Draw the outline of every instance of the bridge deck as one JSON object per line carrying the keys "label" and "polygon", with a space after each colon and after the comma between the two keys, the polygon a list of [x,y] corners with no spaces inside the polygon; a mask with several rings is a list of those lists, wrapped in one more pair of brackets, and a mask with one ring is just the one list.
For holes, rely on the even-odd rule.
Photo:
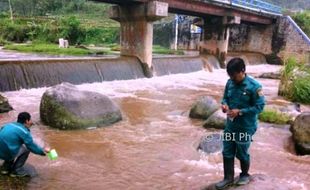
{"label": "bridge deck", "polygon": [[[263,24],[271,24],[275,18],[279,16],[279,12],[276,12],[280,10],[277,6],[272,5],[268,3],[262,3],[262,1],[256,0],[191,0],[193,1],[185,0],[159,0],[157,1],[165,2],[169,4],[169,12],[173,13],[190,15],[193,16],[204,16],[208,15],[223,16],[240,16],[241,20],[251,22]],[[145,3],[151,0],[95,0],[93,1],[124,5],[139,3]],[[269,11],[267,10],[269,5],[270,10],[274,9],[275,12]],[[264,6],[260,10],[260,6]],[[252,5],[251,7],[248,5]]]}

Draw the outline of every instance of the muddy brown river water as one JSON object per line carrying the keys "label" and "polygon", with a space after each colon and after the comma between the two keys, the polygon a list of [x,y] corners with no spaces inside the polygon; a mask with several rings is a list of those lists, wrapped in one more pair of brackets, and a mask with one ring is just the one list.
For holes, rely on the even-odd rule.
{"label": "muddy brown river water", "polygon": [[[132,190],[199,190],[221,179],[223,174],[221,153],[219,152],[208,155],[197,151],[197,147],[200,140],[204,135],[219,131],[202,129],[202,121],[189,119],[188,114],[191,106],[198,97],[205,95],[210,95],[220,100],[227,78],[225,70],[216,70],[212,73],[202,71],[193,73],[124,81],[117,81],[78,85],[79,89],[94,91],[104,94],[112,98],[121,108],[124,117],[123,121],[108,127],[89,130],[61,131],[40,124],[39,113],[40,99],[46,88],[23,90],[4,93],[15,110],[11,112],[0,115],[0,124],[13,121],[19,112],[26,111],[32,113],[33,119],[37,124],[32,128],[32,132],[37,142],[42,145],[45,143],[58,151],[59,157],[58,161],[50,161],[45,157],[30,155],[28,162],[35,166],[38,174],[25,184],[16,185],[14,181],[7,181],[0,183],[0,189],[17,189],[68,190],[72,189],[115,190],[125,189]],[[249,190],[255,189],[264,190],[270,189],[305,190],[310,189],[310,156],[295,156],[290,133],[287,127],[278,128],[261,122],[251,148],[252,165],[250,173],[255,175],[259,178],[247,187],[237,188]],[[259,79],[262,84],[269,103],[285,105],[289,103],[277,96],[278,80]],[[279,66],[262,65],[248,66],[248,72],[256,75],[262,72],[279,70]],[[240,172],[238,163],[236,165],[236,173]]]}

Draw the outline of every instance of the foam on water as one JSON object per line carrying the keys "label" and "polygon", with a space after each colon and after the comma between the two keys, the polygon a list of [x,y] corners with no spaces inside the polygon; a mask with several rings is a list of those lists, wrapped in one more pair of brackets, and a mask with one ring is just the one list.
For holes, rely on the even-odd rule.
{"label": "foam on water", "polygon": [[[150,79],[145,78],[133,80],[119,81],[109,81],[98,83],[87,84],[77,85],[78,89],[97,92],[108,96],[112,98],[122,98],[126,97],[139,98],[149,101],[156,101],[158,100],[144,99],[136,95],[137,92],[142,91],[150,91],[151,93],[160,95],[165,93],[163,92],[168,89],[183,89],[198,90],[202,90],[205,88],[199,87],[208,84],[212,84],[225,85],[227,77],[222,70],[217,70],[213,73],[209,73],[204,71],[194,72],[196,73],[170,75],[168,76],[150,78]],[[4,92],[4,94],[9,100],[13,107],[18,107],[21,105],[29,105],[38,104],[43,93],[49,88],[44,87],[43,88],[29,89],[23,89],[18,91]],[[169,104],[169,101],[163,101],[159,103]]]}
{"label": "foam on water", "polygon": [[156,100],[148,98],[140,98],[142,97],[138,98],[138,99],[151,102],[162,104],[166,104],[167,105],[171,104],[171,102],[166,100]]}
{"label": "foam on water", "polygon": [[179,74],[152,78],[148,79],[146,78],[133,80],[121,81],[116,81],[99,83],[87,84],[79,85],[78,88],[82,90],[88,90],[97,92],[115,97],[127,97],[130,93],[134,93],[140,91],[150,91],[161,94],[163,92],[158,92],[158,90],[165,89],[184,89],[201,90],[200,86],[206,84],[206,79],[210,78],[215,83],[220,83],[224,85],[222,76],[216,80],[215,76],[219,76],[214,73],[210,73],[203,71],[187,74]]}
{"label": "foam on water", "polygon": [[[209,84],[224,86],[228,78],[226,71],[222,69],[218,69],[211,73],[203,71],[185,74],[178,74],[158,77],[150,78],[144,78],[132,80],[118,81],[109,81],[98,83],[87,83],[80,85],[76,85],[80,90],[84,90],[93,91],[110,96],[115,98],[132,97],[137,97],[136,92],[141,91],[151,91],[154,93],[163,94],[159,90],[166,89],[181,89],[202,90],[206,90],[202,86]],[[24,89],[17,91],[9,92],[5,92],[4,95],[9,98],[10,102],[13,104],[26,104],[33,101],[37,101],[37,98],[42,96],[42,94],[47,90],[47,86],[42,88],[30,89],[28,90]],[[255,65],[253,66],[248,66],[247,69],[250,72],[267,72],[276,71],[280,69],[280,66],[266,65]]]}
{"label": "foam on water", "polygon": [[201,168],[210,169],[216,170],[219,168],[215,165],[213,164],[215,163],[209,163],[208,160],[184,160],[183,162],[188,165]]}
{"label": "foam on water", "polygon": [[259,65],[255,65],[247,66],[246,71],[252,73],[258,73],[275,72],[279,72],[281,70],[282,66],[278,65],[261,64]]}

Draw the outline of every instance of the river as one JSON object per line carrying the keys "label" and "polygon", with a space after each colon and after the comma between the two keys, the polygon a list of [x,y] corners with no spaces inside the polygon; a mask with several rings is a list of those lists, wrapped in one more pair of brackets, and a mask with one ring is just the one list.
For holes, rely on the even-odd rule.
{"label": "river", "polygon": [[[44,157],[31,154],[28,162],[35,166],[39,175],[22,185],[18,185],[13,181],[0,182],[0,189],[34,189],[49,190],[60,189],[65,190],[76,189],[117,190],[121,189],[138,190],[198,190],[222,179],[223,174],[221,153],[219,152],[208,155],[196,150],[202,136],[207,134],[220,131],[202,128],[202,121],[190,119],[188,113],[192,104],[201,96],[210,95],[220,101],[227,78],[225,70],[215,70],[211,73],[204,71],[186,74],[180,74],[144,79],[117,81],[77,85],[79,89],[99,92],[112,98],[120,107],[124,117],[123,121],[108,127],[89,130],[63,131],[50,128],[41,124],[39,117],[39,106],[41,97],[47,88],[23,90],[3,93],[15,109],[14,111],[0,115],[0,125],[14,120],[20,111],[29,111],[33,116],[33,120],[36,124],[32,129],[33,136],[40,145],[46,144],[56,149],[59,155],[59,160],[51,161]],[[310,156],[295,156],[290,132],[287,127],[274,127],[268,124],[260,123],[251,148],[252,165],[249,173],[259,176],[250,185],[237,189],[244,189],[248,190],[257,189],[263,190],[274,189],[306,190],[310,188]],[[290,103],[277,96],[278,80],[258,79],[263,84],[265,94],[269,103],[284,105]],[[262,65],[248,66],[248,73],[255,75],[263,72],[279,70],[280,66]],[[240,173],[239,165],[236,160],[236,175]]]}

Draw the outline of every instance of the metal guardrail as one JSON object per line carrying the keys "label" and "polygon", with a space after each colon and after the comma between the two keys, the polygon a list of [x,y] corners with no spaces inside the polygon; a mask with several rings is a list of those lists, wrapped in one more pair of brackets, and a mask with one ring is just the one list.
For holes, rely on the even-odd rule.
{"label": "metal guardrail", "polygon": [[232,5],[239,6],[247,7],[256,9],[261,10],[263,10],[272,13],[281,14],[282,12],[282,8],[280,7],[267,2],[259,0],[231,0]]}
{"label": "metal guardrail", "polygon": [[286,16],[286,17],[289,21],[294,27],[297,31],[300,35],[301,34],[304,40],[308,42],[307,43],[310,45],[310,40],[309,38],[297,24],[290,16]]}

